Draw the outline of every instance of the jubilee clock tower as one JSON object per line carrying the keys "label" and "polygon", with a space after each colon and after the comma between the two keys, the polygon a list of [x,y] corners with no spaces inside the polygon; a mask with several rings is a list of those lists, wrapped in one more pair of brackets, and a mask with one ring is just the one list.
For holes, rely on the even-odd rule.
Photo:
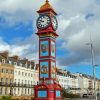
{"label": "jubilee clock tower", "polygon": [[61,87],[56,81],[56,39],[58,36],[56,32],[56,31],[58,27],[58,23],[56,18],[57,14],[50,4],[48,0],[46,0],[45,4],[40,7],[39,11],[37,11],[39,15],[39,16],[36,23],[38,31],[36,34],[38,35],[39,39],[39,83],[36,87],[35,85],[35,100],[62,100],[61,97]]}

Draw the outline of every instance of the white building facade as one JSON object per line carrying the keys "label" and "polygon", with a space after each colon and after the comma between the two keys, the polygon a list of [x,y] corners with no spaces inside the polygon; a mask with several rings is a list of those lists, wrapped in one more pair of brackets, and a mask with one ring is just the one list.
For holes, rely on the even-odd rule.
{"label": "white building facade", "polygon": [[27,68],[24,67],[15,65],[14,76],[14,83],[16,84],[16,88],[15,86],[14,89],[13,94],[18,96],[27,95],[34,95],[34,85],[36,85],[38,83],[39,79],[38,80],[39,76],[39,73],[37,69],[36,71],[34,67],[34,69],[29,68],[25,67]]}
{"label": "white building facade", "polygon": [[[86,94],[92,94],[94,89],[94,80],[92,76],[84,74],[78,73],[76,73],[77,79],[78,77],[78,83],[79,81],[78,85],[79,83],[80,93],[81,95]],[[98,94],[100,90],[100,79],[95,78],[97,79],[96,80],[95,79],[96,83],[95,87],[97,92]]]}
{"label": "white building facade", "polygon": [[69,73],[70,72],[64,71],[58,71],[56,76],[57,80],[61,86],[67,90],[69,92],[71,92],[75,94],[75,93],[79,93],[78,92],[77,90],[79,90],[79,87],[78,80],[77,76],[74,75]]}
{"label": "white building facade", "polygon": [[26,96],[24,95],[29,96],[34,95],[34,85],[38,85],[37,84],[39,80],[39,74],[38,65],[36,65],[34,61],[30,61],[27,59],[22,59],[17,56],[8,57],[10,56],[8,56],[8,52],[2,52],[4,53],[0,53],[0,95],[7,95],[22,96],[22,95]]}
{"label": "white building facade", "polygon": [[[93,87],[94,89],[93,81],[94,83],[93,78],[93,77],[89,75],[78,73],[72,74],[69,72],[61,70],[57,70],[57,73],[56,78],[58,79],[56,79],[63,88],[64,88],[69,92],[71,92],[75,94],[80,94],[80,96],[83,96],[83,94],[88,94],[93,93]],[[97,79],[96,77],[96,87],[97,93],[100,93],[100,79]]]}

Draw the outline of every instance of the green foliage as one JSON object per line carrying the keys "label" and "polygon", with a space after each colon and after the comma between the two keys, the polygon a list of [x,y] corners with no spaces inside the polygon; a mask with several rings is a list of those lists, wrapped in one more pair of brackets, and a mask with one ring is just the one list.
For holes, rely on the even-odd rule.
{"label": "green foliage", "polygon": [[80,97],[79,94],[76,94],[70,93],[67,91],[65,91],[67,90],[63,88],[62,91],[62,97],[65,98],[76,98]]}
{"label": "green foliage", "polygon": [[21,100],[18,98],[12,98],[14,99],[10,99],[13,100]]}
{"label": "green foliage", "polygon": [[12,97],[10,96],[2,96],[0,100],[11,100]]}

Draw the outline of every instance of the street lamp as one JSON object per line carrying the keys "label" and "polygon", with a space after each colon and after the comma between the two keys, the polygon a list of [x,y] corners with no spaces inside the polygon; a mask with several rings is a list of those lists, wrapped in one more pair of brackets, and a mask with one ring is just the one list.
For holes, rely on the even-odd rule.
{"label": "street lamp", "polygon": [[[97,100],[97,90],[96,92],[96,100]],[[100,66],[100,65],[94,65],[95,67]],[[95,89],[96,89],[96,88],[95,87]]]}
{"label": "street lamp", "polygon": [[93,73],[93,84],[94,88],[93,86],[94,89],[93,94],[94,92],[95,100],[97,100],[96,89],[95,85],[96,87],[96,82],[95,71],[95,65],[96,67],[94,60],[94,51],[92,39],[90,37],[90,43],[87,43],[87,45],[90,45],[91,49],[91,55],[92,61]]}

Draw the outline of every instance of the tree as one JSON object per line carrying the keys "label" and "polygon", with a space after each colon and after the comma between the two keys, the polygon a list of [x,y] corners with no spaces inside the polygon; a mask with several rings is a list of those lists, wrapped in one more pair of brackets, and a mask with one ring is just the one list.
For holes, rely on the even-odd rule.
{"label": "tree", "polygon": [[62,97],[65,98],[79,98],[80,97],[79,94],[74,94],[70,92],[69,92],[64,88],[62,88]]}
{"label": "tree", "polygon": [[12,97],[10,96],[2,96],[0,100],[11,100]]}

